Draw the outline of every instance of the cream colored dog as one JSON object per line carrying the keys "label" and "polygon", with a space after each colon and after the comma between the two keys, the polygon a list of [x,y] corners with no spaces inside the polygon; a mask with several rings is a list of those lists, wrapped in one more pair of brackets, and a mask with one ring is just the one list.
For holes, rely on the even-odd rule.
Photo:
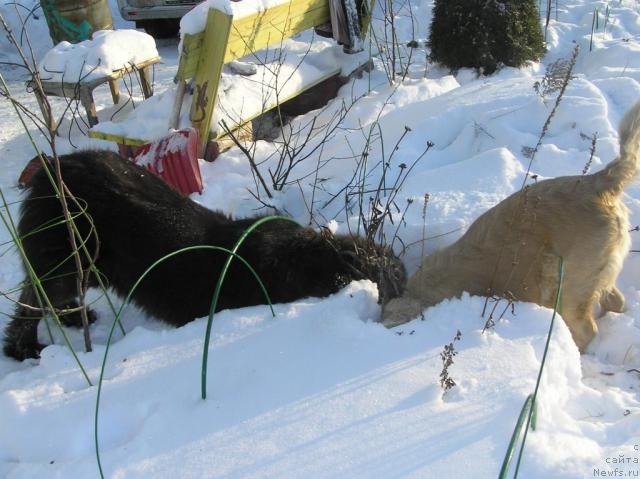
{"label": "cream colored dog", "polygon": [[592,175],[563,177],[543,181],[512,195],[479,217],[456,243],[425,258],[419,269],[409,280],[404,295],[391,301],[386,305],[383,315],[383,323],[389,327],[401,324],[417,317],[425,307],[436,304],[447,298],[458,297],[465,291],[473,295],[491,295],[504,296],[553,308],[559,277],[559,257],[564,257],[565,277],[560,311],[579,349],[583,352],[597,331],[593,307],[599,302],[603,314],[607,311],[622,312],[625,298],[616,287],[615,282],[630,246],[628,211],[621,199],[623,188],[640,169],[640,102],[625,115],[620,127],[621,155],[601,171]]}

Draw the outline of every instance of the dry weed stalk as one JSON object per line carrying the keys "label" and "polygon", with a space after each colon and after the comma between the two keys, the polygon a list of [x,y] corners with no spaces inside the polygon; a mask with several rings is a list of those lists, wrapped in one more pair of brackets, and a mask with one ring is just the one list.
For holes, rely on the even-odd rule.
{"label": "dry weed stalk", "polygon": [[[294,171],[306,160],[322,151],[326,142],[330,140],[342,126],[344,119],[359,98],[352,98],[350,103],[343,99],[339,107],[328,120],[320,120],[328,110],[328,106],[322,107],[319,112],[294,127],[289,123],[290,118],[283,113],[281,103],[283,96],[283,90],[292,79],[308,55],[313,45],[313,41],[288,74],[282,79],[280,73],[286,59],[286,54],[281,41],[279,46],[260,54],[252,52],[253,61],[262,68],[263,76],[267,73],[274,78],[274,84],[262,80],[263,116],[269,120],[269,116],[274,120],[276,132],[272,131],[269,140],[275,147],[275,151],[261,160],[256,160],[256,142],[247,144],[241,140],[236,132],[222,119],[220,125],[224,132],[234,143],[248,160],[254,180],[255,189],[248,192],[263,206],[278,211],[271,201],[275,193],[283,190],[286,186],[297,185],[308,177],[315,176],[319,181],[318,172],[327,162],[318,162],[318,166],[313,173],[300,176],[294,175]],[[273,102],[277,105],[271,109],[268,105]],[[263,194],[267,196],[268,202],[262,199]]]}
{"label": "dry weed stalk", "polygon": [[439,354],[443,364],[441,373],[440,374],[440,384],[445,394],[454,387],[456,386],[456,382],[454,380],[449,374],[449,367],[454,364],[454,357],[458,354],[455,348],[455,343],[461,339],[462,335],[461,331],[457,329],[457,332],[453,339],[449,344],[445,345],[443,351]]}
{"label": "dry weed stalk", "polygon": [[597,131],[589,137],[581,132],[581,138],[585,139],[590,141],[590,145],[589,150],[590,154],[589,158],[582,171],[582,175],[586,175],[589,171],[595,155],[597,143],[598,135]]}
{"label": "dry weed stalk", "polygon": [[576,63],[579,52],[579,45],[576,45],[570,59],[566,61],[558,61],[551,65],[542,82],[538,82],[533,86],[536,90],[544,99],[546,94],[557,91],[559,92],[555,100],[554,105],[543,126],[537,142],[534,148],[526,150],[528,153],[529,161],[521,189],[524,189],[528,180],[535,157],[547,133],[551,123],[562,100],[567,87],[573,77],[572,73]]}
{"label": "dry weed stalk", "polygon": [[[492,309],[483,327],[482,332],[483,333],[488,330],[495,328],[496,322],[502,320],[509,309],[511,310],[511,314],[515,316],[515,303],[516,299],[508,290],[503,297],[493,296],[487,298],[482,314],[482,318],[485,315],[488,302],[493,302],[494,304]],[[495,316],[497,307],[504,299],[507,303],[502,312],[497,317]]]}
{"label": "dry weed stalk", "polygon": [[[383,30],[377,34],[373,24],[371,28],[371,39],[380,53],[381,64],[390,85],[396,84],[397,80],[404,81],[408,74],[413,61],[414,50],[418,47],[418,43],[415,39],[416,31],[415,27],[417,22],[414,15],[412,5],[410,0],[403,2],[395,2],[391,0],[385,0],[377,4],[383,17],[377,19]],[[406,43],[401,41],[398,36],[398,29],[395,21],[402,17],[408,17],[411,23],[411,32],[412,40]]]}
{"label": "dry weed stalk", "polygon": [[[90,234],[94,237],[96,247],[94,251],[89,251],[87,244],[89,238],[81,237],[75,223],[75,219],[82,214],[91,226],[93,222],[86,212],[86,206],[69,191],[62,178],[56,140],[59,133],[60,121],[55,121],[51,106],[45,93],[35,57],[26,28],[26,23],[33,14],[32,10],[26,19],[22,17],[15,3],[16,13],[22,24],[22,34],[27,45],[28,57],[22,47],[22,40],[18,41],[12,29],[4,17],[0,14],[0,26],[4,31],[9,42],[21,59],[18,66],[25,70],[30,79],[30,91],[38,98],[41,112],[35,112],[14,96],[4,78],[0,74],[0,96],[12,105],[40,161],[40,165],[48,175],[62,208],[64,222],[72,250],[72,257],[75,268],[78,307],[59,310],[53,307],[46,294],[42,282],[55,277],[55,271],[49,272],[46,277],[38,277],[31,268],[15,225],[5,200],[2,218],[12,237],[13,242],[20,253],[29,279],[35,292],[38,306],[26,305],[13,301],[31,311],[52,315],[55,322],[62,329],[59,316],[75,312],[80,312],[83,329],[85,351],[91,351],[91,339],[89,329],[89,321],[85,300],[90,274],[94,274],[103,290],[107,288],[95,264],[99,249],[99,241],[93,227]],[[46,142],[50,155],[45,155],[37,146],[28,125],[35,127],[40,136]],[[60,119],[71,110],[76,122],[77,101],[68,100]],[[75,354],[66,335],[63,330],[63,336],[74,356]],[[76,356],[76,359],[89,383],[89,379]],[[80,78],[74,88],[79,89]],[[107,296],[113,310],[113,305]]]}

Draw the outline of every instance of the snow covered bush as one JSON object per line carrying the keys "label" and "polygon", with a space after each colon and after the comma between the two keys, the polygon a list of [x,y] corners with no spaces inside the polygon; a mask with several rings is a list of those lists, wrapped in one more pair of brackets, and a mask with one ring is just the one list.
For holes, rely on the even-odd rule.
{"label": "snow covered bush", "polygon": [[536,61],[544,54],[545,49],[535,0],[435,0],[429,42],[431,50],[430,59],[443,65],[454,71],[464,67],[474,68],[485,74],[491,74],[502,65],[519,67],[528,61]]}

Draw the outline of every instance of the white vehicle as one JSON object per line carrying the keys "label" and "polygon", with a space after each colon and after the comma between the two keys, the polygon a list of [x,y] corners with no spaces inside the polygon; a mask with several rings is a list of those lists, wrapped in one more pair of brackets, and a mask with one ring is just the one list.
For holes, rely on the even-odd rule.
{"label": "white vehicle", "polygon": [[180,18],[202,0],[117,0],[120,12],[123,18],[130,21],[135,21],[137,28],[144,28],[147,33],[157,38],[166,38],[176,36],[179,30],[179,22]]}

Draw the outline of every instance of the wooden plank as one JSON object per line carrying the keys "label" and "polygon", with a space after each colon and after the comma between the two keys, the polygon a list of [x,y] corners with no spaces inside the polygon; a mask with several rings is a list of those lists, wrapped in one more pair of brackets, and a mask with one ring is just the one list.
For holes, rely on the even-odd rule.
{"label": "wooden plank", "polygon": [[114,105],[119,103],[120,99],[120,92],[117,80],[110,80],[109,82],[109,86]]}
{"label": "wooden plank", "polygon": [[176,95],[174,99],[174,104],[172,108],[172,111],[169,124],[169,127],[173,129],[178,129],[179,123],[180,114],[185,93],[187,84],[186,80],[178,79],[176,87]]}
{"label": "wooden plank", "polygon": [[146,99],[153,96],[153,86],[149,69],[149,65],[139,69],[138,74],[140,80],[140,84],[142,89],[144,98]]}
{"label": "wooden plank", "polygon": [[292,0],[291,2],[279,5],[262,12],[249,16],[240,18],[234,22],[230,36],[227,51],[225,55],[225,63],[279,43],[283,40],[315,26],[329,21],[329,8],[327,0]]}
{"label": "wooden plank", "polygon": [[[232,131],[235,138],[242,144],[248,147],[248,143],[253,142],[253,130],[251,122],[247,122]],[[235,146],[235,143],[231,137],[223,131],[216,139],[218,147],[218,154],[222,152],[226,151]]]}
{"label": "wooden plank", "polygon": [[88,134],[91,138],[104,140],[130,146],[140,146],[150,142],[148,140],[144,140],[126,137],[125,136],[105,133],[99,131],[89,130]]}
{"label": "wooden plank", "polygon": [[182,48],[180,52],[180,59],[177,73],[176,74],[176,80],[187,80],[194,77],[196,73],[205,32],[201,32],[195,35],[186,34],[182,41]]}
{"label": "wooden plank", "polygon": [[85,109],[90,127],[95,126],[98,122],[97,112],[91,89],[81,86],[79,89],[79,99],[81,103]]}
{"label": "wooden plank", "polygon": [[56,122],[54,118],[51,110],[51,106],[46,101],[46,94],[43,90],[44,95],[45,96],[41,95],[41,91],[39,87],[38,89],[34,83],[31,86],[35,95],[40,109],[46,124],[49,131],[56,131]]}
{"label": "wooden plank", "polygon": [[160,56],[155,56],[142,61],[135,64],[128,64],[121,69],[113,70],[109,77],[113,79],[119,79],[127,73],[132,71],[136,71],[150,66],[160,61]]}
{"label": "wooden plank", "polygon": [[190,118],[193,126],[198,129],[200,134],[201,150],[198,154],[204,154],[204,149],[209,139],[211,121],[217,99],[217,93],[223,66],[225,53],[233,19],[232,16],[211,8],[208,13],[204,37],[198,67],[195,78],[195,83]]}
{"label": "wooden plank", "polygon": [[74,81],[66,81],[64,82],[41,79],[41,82],[46,93],[55,96],[65,96],[69,99],[79,84],[93,89],[100,85],[109,81],[117,80],[121,78],[129,72],[135,71],[147,67],[160,61],[160,57],[156,56],[133,65],[129,64],[122,68],[117,70],[113,70],[110,74],[102,75],[89,79],[83,80],[82,82]]}

